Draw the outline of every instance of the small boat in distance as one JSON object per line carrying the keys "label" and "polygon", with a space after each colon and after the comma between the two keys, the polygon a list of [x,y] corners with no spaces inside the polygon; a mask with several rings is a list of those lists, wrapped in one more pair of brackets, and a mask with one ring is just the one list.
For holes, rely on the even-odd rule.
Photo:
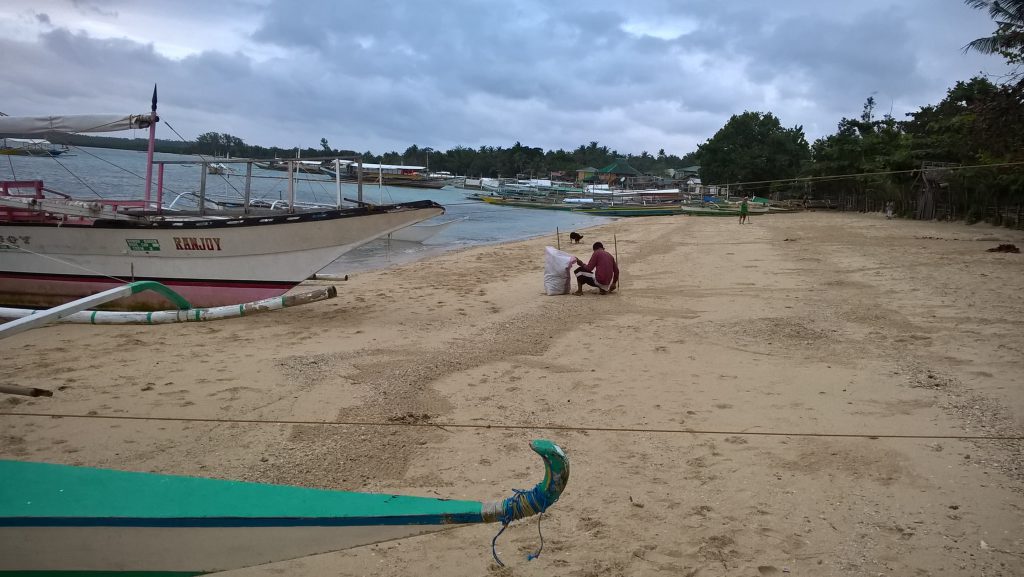
{"label": "small boat in distance", "polygon": [[46,140],[36,140],[12,138],[4,138],[0,140],[0,155],[30,156],[55,157],[65,153],[70,149],[65,145],[56,145]]}
{"label": "small boat in distance", "polygon": [[293,160],[274,159],[265,161],[255,161],[254,166],[261,169],[274,171],[287,172],[291,166],[291,170],[307,174],[315,174],[313,175],[325,174],[321,169],[321,164],[319,161],[301,160],[297,159]]}
{"label": "small boat in distance", "polygon": [[233,171],[229,167],[222,163],[214,163],[207,165],[208,174],[215,175],[230,175]]}
{"label": "small boat in distance", "polygon": [[368,163],[359,164],[355,162],[348,161],[337,164],[337,171],[334,164],[326,163],[321,167],[322,173],[334,179],[349,183],[358,181],[360,176],[358,171],[362,171],[361,179],[364,184],[418,188],[439,189],[454,181],[448,178],[429,176],[424,173],[425,167]]}
{"label": "small boat in distance", "polygon": [[[680,207],[680,213],[692,216],[740,216],[740,203],[725,203],[703,202],[698,204],[685,204]],[[748,215],[754,215],[767,214],[769,211],[769,207],[758,203],[748,202]]]}

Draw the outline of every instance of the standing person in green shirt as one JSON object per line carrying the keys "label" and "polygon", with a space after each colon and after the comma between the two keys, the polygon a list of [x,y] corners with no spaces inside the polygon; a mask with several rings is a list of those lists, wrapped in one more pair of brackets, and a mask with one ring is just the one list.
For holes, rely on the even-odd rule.
{"label": "standing person in green shirt", "polygon": [[740,205],[739,224],[743,224],[748,221],[749,206],[748,205],[748,197],[744,196],[744,197]]}

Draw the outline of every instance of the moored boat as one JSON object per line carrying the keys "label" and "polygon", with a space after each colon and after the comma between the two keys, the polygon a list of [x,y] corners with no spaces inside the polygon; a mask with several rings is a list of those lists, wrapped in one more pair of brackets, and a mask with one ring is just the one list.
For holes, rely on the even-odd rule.
{"label": "moored boat", "polygon": [[[685,204],[680,207],[680,214],[684,214],[692,216],[740,216],[740,210],[739,203],[724,204],[710,203],[711,202],[697,205],[687,205]],[[768,206],[755,203],[748,203],[748,215],[768,214],[769,210]]]}
{"label": "moored boat", "polygon": [[504,500],[486,502],[327,490],[40,463],[0,460],[0,544],[0,575],[132,574],[197,575],[274,562],[432,532],[461,525],[498,522],[507,525],[514,520],[541,513],[558,500],[569,478],[569,463],[562,449],[550,441],[536,440],[530,446],[545,462],[545,478],[530,491],[518,491]]}
{"label": "moored boat", "polygon": [[441,177],[435,177],[424,174],[425,167],[366,163],[360,164],[349,161],[337,164],[337,171],[334,164],[327,163],[320,168],[321,172],[334,179],[350,183],[360,180],[359,170],[362,171],[361,179],[364,184],[416,188],[440,189],[452,182],[449,178]]}
{"label": "moored boat", "polygon": [[564,203],[561,198],[545,199],[543,197],[531,198],[527,198],[508,195],[479,195],[477,199],[489,204],[495,205],[512,207],[570,211],[574,209],[573,205]]}
{"label": "moored boat", "polygon": [[[155,91],[150,115],[99,115],[36,117],[0,117],[0,137],[19,135],[32,137],[55,133],[105,132],[135,128],[151,128],[145,196],[128,201],[124,191],[116,191],[112,198],[81,199],[46,188],[42,181],[0,182],[0,304],[31,307],[51,307],[133,281],[150,279],[168,286],[186,298],[195,307],[214,307],[269,298],[283,294],[351,249],[405,227],[444,213],[444,207],[430,200],[375,206],[363,202],[354,207],[343,206],[339,189],[336,204],[300,206],[294,200],[294,163],[289,171],[289,198],[278,210],[259,207],[247,197],[237,206],[220,205],[211,208],[201,189],[196,210],[172,209],[163,205],[163,167],[170,161],[152,161],[157,116]],[[170,304],[162,297],[145,293],[116,302],[115,307],[130,310],[161,310]],[[157,168],[155,197],[152,193],[152,169]],[[253,160],[233,159],[229,162],[257,163]],[[201,178],[205,178],[208,163],[203,163]]]}
{"label": "moored boat", "polygon": [[663,204],[644,205],[634,204],[619,204],[621,205],[599,206],[582,206],[573,208],[572,211],[595,216],[618,217],[666,216],[671,215],[680,214],[680,209],[677,205]]}
{"label": "moored boat", "polygon": [[216,175],[227,175],[233,172],[229,167],[222,163],[214,163],[207,165],[207,174]]}
{"label": "moored boat", "polygon": [[[94,218],[57,220],[43,216],[49,210],[67,210],[67,203],[43,204],[38,197],[20,198],[7,196],[0,190],[0,222],[0,303],[17,306],[50,307],[136,280],[154,280],[174,289],[196,307],[222,306],[279,296],[352,249],[381,236],[445,212],[441,206],[428,200],[391,205],[287,211],[258,210],[248,215],[150,215],[131,218],[123,203],[101,204]],[[144,293],[117,302],[116,307],[129,310],[158,310],[169,307],[167,299],[155,293]]]}
{"label": "moored boat", "polygon": [[46,140],[32,139],[2,138],[0,141],[0,155],[27,156],[56,157],[67,152],[69,148],[65,145],[56,145]]}
{"label": "moored boat", "polygon": [[265,170],[284,172],[291,170],[305,174],[316,175],[325,174],[322,169],[321,162],[295,159],[291,160],[272,159],[274,160],[256,161],[253,163],[255,167]]}

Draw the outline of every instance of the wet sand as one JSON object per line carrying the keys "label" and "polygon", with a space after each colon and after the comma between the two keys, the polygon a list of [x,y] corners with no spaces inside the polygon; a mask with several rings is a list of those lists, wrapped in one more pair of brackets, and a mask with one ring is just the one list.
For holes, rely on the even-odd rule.
{"label": "wet sand", "polygon": [[[0,398],[2,411],[169,418],[161,421],[0,416],[0,457],[322,487],[492,500],[537,483],[543,470],[527,444],[530,438],[552,438],[569,453],[573,471],[566,493],[543,519],[544,554],[527,562],[539,544],[535,520],[515,524],[498,540],[505,570],[492,563],[489,544],[498,526],[476,526],[232,572],[231,575],[569,575],[1024,575],[1024,442],[961,437],[1019,437],[1024,429],[1024,255],[985,252],[1003,241],[1024,247],[1024,233],[981,225],[888,221],[878,216],[816,212],[756,217],[743,227],[731,218],[668,217],[625,220],[586,231],[584,242],[570,250],[585,260],[592,241],[616,238],[623,277],[618,295],[543,296],[543,248],[553,237],[478,248],[381,271],[353,274],[333,300],[252,317],[210,323],[151,327],[65,325],[30,331],[3,341],[0,381],[56,390],[53,399]],[[384,426],[179,422],[175,418],[377,422]],[[409,427],[404,423],[453,423],[493,428]]]}

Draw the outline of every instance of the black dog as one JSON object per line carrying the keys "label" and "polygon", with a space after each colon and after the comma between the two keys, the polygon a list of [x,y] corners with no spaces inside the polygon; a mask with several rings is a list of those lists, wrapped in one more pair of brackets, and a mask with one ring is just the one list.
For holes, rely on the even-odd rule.
{"label": "black dog", "polygon": [[569,234],[570,241],[577,244],[580,243],[584,236],[574,231]]}

